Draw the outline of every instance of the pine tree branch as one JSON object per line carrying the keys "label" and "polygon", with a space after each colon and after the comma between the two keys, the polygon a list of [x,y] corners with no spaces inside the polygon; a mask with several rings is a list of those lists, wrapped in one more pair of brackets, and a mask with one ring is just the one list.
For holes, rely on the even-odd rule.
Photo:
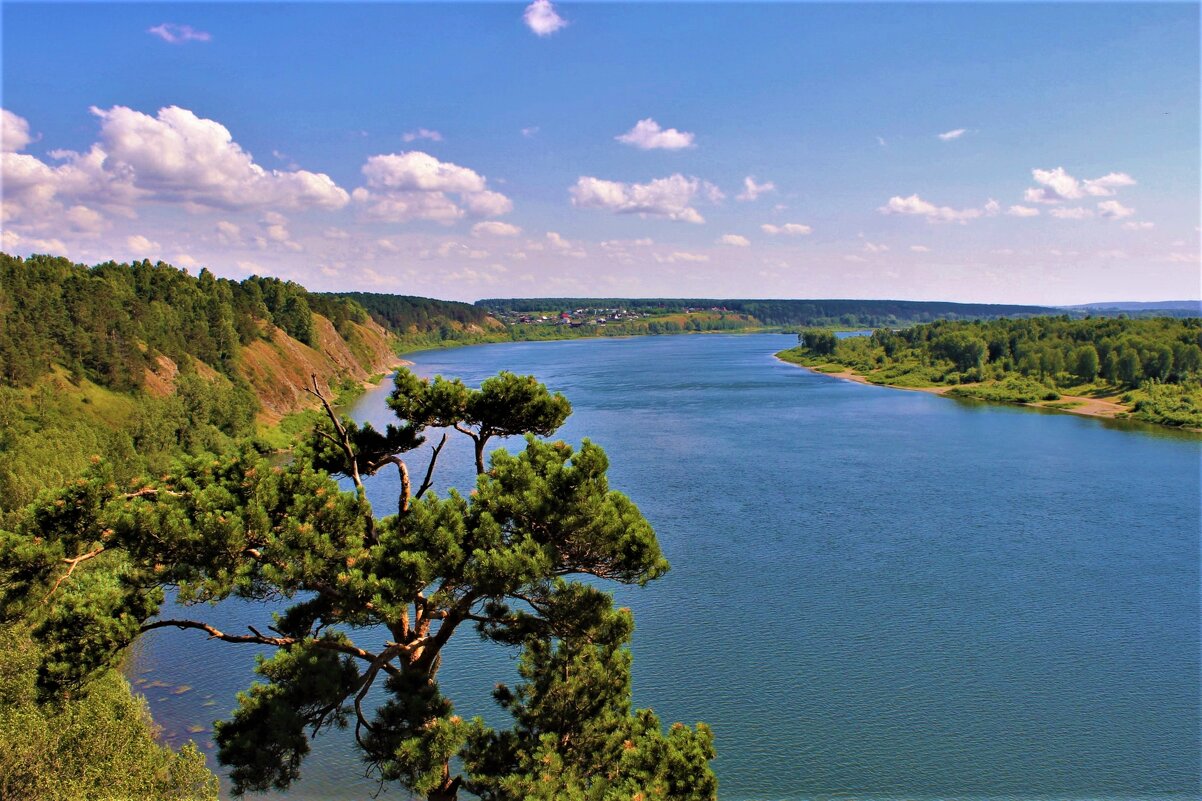
{"label": "pine tree branch", "polygon": [[67,571],[57,579],[53,586],[42,601],[46,603],[64,581],[71,576],[80,563],[90,560],[98,556],[106,550],[104,546],[100,546],[95,549],[82,555],[76,557],[63,559],[62,562],[69,566]]}
{"label": "pine tree branch", "polygon": [[430,489],[432,485],[432,478],[434,471],[436,462],[442,449],[447,441],[448,435],[444,432],[439,444],[433,447],[431,457],[422,483],[415,495],[413,499],[420,499],[426,491]]}

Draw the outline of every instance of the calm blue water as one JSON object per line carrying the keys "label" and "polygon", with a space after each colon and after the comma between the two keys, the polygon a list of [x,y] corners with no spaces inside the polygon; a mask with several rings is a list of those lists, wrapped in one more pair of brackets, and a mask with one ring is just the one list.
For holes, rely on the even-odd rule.
{"label": "calm blue water", "polygon": [[[1080,799],[1199,798],[1199,547],[1201,442],[1198,437],[1027,409],[983,405],[844,382],[780,363],[771,354],[792,344],[792,337],[711,335],[483,346],[417,354],[414,370],[477,382],[501,369],[533,374],[571,399],[575,411],[560,436],[574,443],[587,436],[609,451],[611,484],[631,495],[655,527],[673,572],[643,590],[617,589],[618,601],[635,611],[635,702],[656,708],[665,722],[707,720],[716,730],[723,801],[786,799]],[[196,633],[159,631],[147,638],[131,670],[169,736],[206,742],[211,721],[232,709],[234,692],[250,683],[254,649],[206,641]],[[461,713],[504,723],[487,696],[495,682],[513,678],[513,654],[462,631],[439,676]],[[320,739],[291,798],[366,798],[372,792],[343,737]],[[472,477],[470,442],[452,439],[441,464],[444,482],[467,487]],[[228,603],[209,615],[232,629],[260,619],[264,610]],[[353,413],[381,425],[387,421],[386,386],[363,397]],[[381,513],[392,513],[397,483],[389,473],[372,481],[369,492]]]}

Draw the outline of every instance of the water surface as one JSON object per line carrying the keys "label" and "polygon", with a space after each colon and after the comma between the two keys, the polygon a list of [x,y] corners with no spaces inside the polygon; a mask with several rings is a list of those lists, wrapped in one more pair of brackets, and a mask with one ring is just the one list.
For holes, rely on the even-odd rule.
{"label": "water surface", "polygon": [[[617,588],[618,602],[636,613],[634,701],[656,709],[664,721],[707,721],[716,729],[721,799],[1123,799],[1199,797],[1199,439],[1188,435],[1021,408],[986,405],[844,382],[781,363],[771,354],[792,344],[792,337],[709,335],[481,346],[415,355],[416,372],[456,376],[473,385],[500,369],[532,374],[571,399],[575,411],[559,435],[574,443],[587,436],[611,454],[611,484],[632,496],[655,527],[673,571],[644,589]],[[207,742],[206,726],[232,709],[234,693],[250,681],[254,649],[208,641],[192,632],[158,631],[147,637],[131,670],[170,736]],[[459,713],[505,723],[487,695],[497,680],[512,680],[514,654],[463,631],[447,652],[440,676]],[[291,798],[366,799],[372,791],[343,736],[320,739]],[[459,437],[444,452],[441,485],[470,486],[471,443]],[[367,394],[354,408],[356,418],[387,423],[386,387]],[[394,511],[397,482],[388,474],[372,480],[368,491],[381,514]],[[226,603],[209,615],[233,629],[260,618],[263,611]]]}

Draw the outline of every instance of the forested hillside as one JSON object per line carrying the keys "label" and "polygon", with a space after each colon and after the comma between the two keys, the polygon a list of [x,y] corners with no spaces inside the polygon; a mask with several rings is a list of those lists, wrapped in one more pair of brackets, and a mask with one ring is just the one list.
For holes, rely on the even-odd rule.
{"label": "forested hillside", "polygon": [[257,422],[272,421],[309,403],[302,389],[316,373],[323,388],[361,381],[396,361],[394,339],[351,300],[313,295],[298,285],[273,278],[221,279],[204,269],[196,276],[162,263],[103,264],[89,267],[46,255],[23,259],[0,255],[0,512],[27,504],[42,488],[59,485],[84,470],[91,455],[103,456],[130,471],[161,467],[180,453],[212,452],[255,432]]}
{"label": "forested hillside", "polygon": [[570,310],[578,308],[613,307],[649,313],[671,313],[691,309],[721,309],[750,316],[767,326],[796,327],[800,326],[893,327],[942,319],[985,319],[1056,314],[1058,310],[1037,306],[886,300],[777,300],[660,298],[656,299],[531,298],[527,299],[485,299],[476,302],[477,306],[499,313],[515,313],[549,310]]}
{"label": "forested hillside", "polygon": [[437,335],[443,340],[504,329],[502,325],[483,308],[471,304],[413,296],[358,292],[322,294],[316,297],[353,303],[364,309],[381,325],[399,335]]}
{"label": "forested hillside", "polygon": [[1126,414],[1154,423],[1202,428],[1202,318],[1090,318],[1077,320],[1061,317],[964,322],[941,321],[900,330],[880,329],[870,335],[839,340],[829,331],[811,330],[801,334],[799,347],[779,354],[782,358],[822,369],[849,368],[874,383],[906,387],[950,387],[949,394],[1006,402],[1029,403],[1045,401],[1070,409],[1076,401],[1061,402],[1061,393],[1081,398],[1107,398],[1126,407]]}

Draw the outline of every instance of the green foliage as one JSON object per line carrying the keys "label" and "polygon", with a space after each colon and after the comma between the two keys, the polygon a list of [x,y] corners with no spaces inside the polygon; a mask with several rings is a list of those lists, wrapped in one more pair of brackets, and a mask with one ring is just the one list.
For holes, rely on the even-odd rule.
{"label": "green foliage", "polygon": [[716,796],[716,779],[706,766],[714,756],[711,731],[702,723],[695,730],[676,723],[665,736],[653,711],[630,709],[630,652],[626,647],[634,626],[628,610],[613,610],[604,595],[592,587],[560,585],[555,592],[575,597],[561,605],[576,612],[568,630],[553,640],[532,636],[526,641],[518,667],[522,682],[515,690],[500,684],[493,695],[516,721],[511,731],[493,732],[475,722],[464,759],[469,775],[468,788],[486,801],[518,801],[522,799],[628,799],[632,798],[711,799]]}
{"label": "green foliage", "polygon": [[[707,728],[674,727],[665,735],[651,712],[629,713],[629,614],[613,610],[610,596],[578,577],[642,585],[668,570],[653,531],[632,501],[607,486],[608,458],[587,440],[579,449],[533,438],[553,433],[571,411],[568,402],[529,377],[501,373],[473,390],[454,380],[422,381],[402,370],[390,401],[400,420],[382,432],[338,418],[330,407],[327,422],[284,465],[268,463],[252,450],[194,457],[157,479],[123,478],[101,463],[69,488],[43,496],[21,515],[12,532],[0,536],[0,616],[30,626],[40,646],[36,685],[47,700],[80,692],[112,666],[138,634],[166,626],[199,630],[221,641],[258,643],[276,648],[257,668],[263,681],[240,695],[233,717],[217,726],[215,738],[238,792],[287,787],[298,776],[311,739],[330,726],[353,725],[365,761],[380,777],[435,799],[454,799],[462,786],[515,798],[531,790],[614,798],[639,792],[679,799],[714,798],[712,738]],[[470,493],[438,497],[404,483],[396,515],[376,519],[360,479],[389,463],[408,476],[405,460],[429,425],[450,425],[482,446],[491,437],[527,434],[525,449],[513,455],[498,450]],[[498,646],[523,646],[523,684],[507,704],[518,722],[514,734],[497,734],[459,717],[439,689],[437,677],[445,644],[467,623]],[[243,634],[222,632],[201,620],[167,618],[159,609],[168,586],[188,608],[228,598],[293,600],[289,609]],[[388,631],[388,641],[369,651],[351,637],[366,627]],[[356,491],[342,492],[330,472],[352,477]],[[591,703],[571,720],[564,697]],[[378,679],[384,684],[383,700],[364,703]],[[558,778],[544,779],[542,764],[556,763]],[[595,771],[604,760],[614,760],[603,776]],[[459,757],[466,772],[453,775]]]}
{"label": "green foliage", "polygon": [[806,349],[819,356],[828,356],[835,353],[838,342],[837,338],[833,332],[819,329],[811,329],[804,332],[799,336],[799,340]]}
{"label": "green foliage", "polygon": [[489,315],[485,310],[469,304],[411,296],[356,292],[311,296],[317,298],[349,301],[359,308],[363,309],[381,325],[399,334],[444,333],[439,339],[454,339],[446,330],[461,330],[471,324],[482,328],[488,324]]}
{"label": "green foliage", "polygon": [[255,276],[239,282],[218,278],[203,268],[196,277],[162,262],[104,263],[91,268],[60,258],[37,256],[23,259],[0,253],[0,386],[28,387],[58,365],[103,387],[127,392],[144,386],[146,370],[156,368],[160,354],[184,370],[196,359],[235,381],[239,347],[270,334],[273,324],[304,344],[316,345],[313,313],[326,313],[344,336],[350,333],[349,323],[367,321],[367,312],[354,301],[343,297],[313,295],[296,283]]}
{"label": "green foliage", "polygon": [[906,387],[956,386],[951,394],[1003,402],[1036,403],[1058,400],[1063,392],[1096,396],[1134,390],[1132,417],[1168,425],[1197,426],[1194,410],[1202,406],[1202,346],[1202,320],[1195,318],[1092,318],[1047,317],[966,322],[941,321],[900,330],[878,330],[870,336],[842,339],[835,350],[815,332],[802,334],[798,348],[778,354],[783,359],[822,369],[832,366],[855,370],[875,383]]}
{"label": "green foliage", "polygon": [[203,755],[190,743],[177,752],[158,743],[144,700],[133,698],[127,683],[114,671],[104,671],[88,684],[86,692],[63,701],[36,703],[35,685],[41,654],[24,626],[0,626],[0,798],[28,801],[126,801],[130,799],[217,800],[217,778],[207,770]]}
{"label": "green foliage", "polygon": [[1042,401],[1054,401],[1060,398],[1059,394],[1047,386],[1032,379],[1019,376],[1011,376],[999,382],[982,385],[959,386],[949,391],[949,395],[1006,403],[1036,403]]}
{"label": "green foliage", "polygon": [[219,377],[209,381],[191,373],[178,376],[176,393],[166,398],[115,392],[81,378],[76,384],[60,370],[41,378],[30,388],[0,388],[0,521],[4,514],[30,504],[44,488],[62,486],[84,473],[94,455],[105,459],[127,477],[143,471],[159,472],[168,468],[178,455],[228,450],[234,442],[253,433],[257,401],[248,387]]}
{"label": "green foliage", "polygon": [[1166,425],[1202,429],[1202,390],[1196,385],[1192,386],[1164,384],[1149,382],[1134,394],[1134,416],[1147,421]]}
{"label": "green foliage", "polygon": [[419,426],[456,427],[474,441],[477,472],[484,472],[484,449],[491,438],[530,434],[549,436],[561,426],[571,412],[571,405],[562,394],[551,395],[533,376],[518,376],[505,371],[484,381],[479,390],[468,389],[459,379],[448,380],[437,376],[433,381],[419,379],[409,371],[402,369],[394,376],[395,388],[387,403],[400,418]]}

